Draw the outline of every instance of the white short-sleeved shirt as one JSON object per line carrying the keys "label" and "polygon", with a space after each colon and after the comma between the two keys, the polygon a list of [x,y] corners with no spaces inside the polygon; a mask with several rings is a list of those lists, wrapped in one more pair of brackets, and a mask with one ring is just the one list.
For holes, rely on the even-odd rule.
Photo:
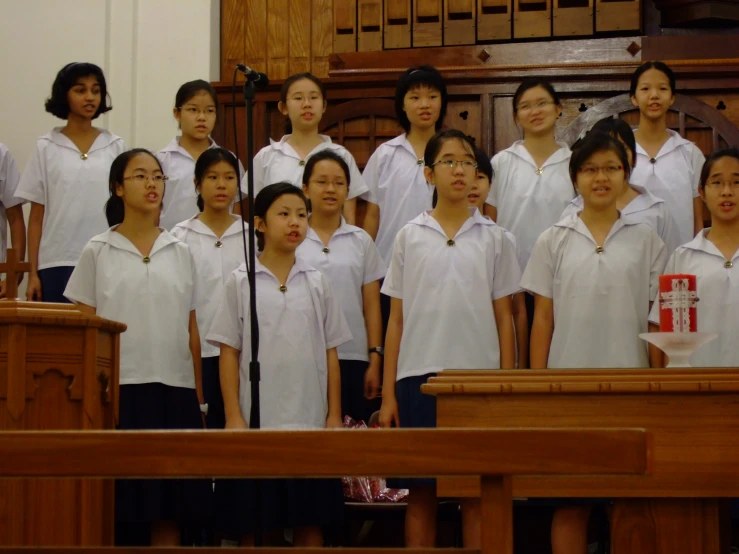
{"label": "white short-sleeved shirt", "polygon": [[699,196],[699,185],[700,175],[705,158],[702,153],[693,142],[683,139],[676,131],[668,130],[670,137],[662,147],[653,164],[650,157],[637,142],[637,161],[629,179],[635,184],[640,185],[666,202],[669,211],[677,224],[679,236],[679,244],[685,244],[694,238],[693,199]]}
{"label": "white short-sleeved shirt", "polygon": [[[657,232],[665,244],[669,255],[680,245],[678,229],[665,201],[657,197],[639,185],[629,185],[639,193],[621,212],[621,216],[635,223],[645,223]],[[578,195],[575,199],[570,202],[562,214],[561,219],[580,212],[584,207],[582,196]]]}
{"label": "white short-sleeved shirt", "polygon": [[23,199],[16,197],[16,192],[20,179],[20,175],[13,157],[10,151],[4,144],[0,144],[0,262],[5,261],[7,246],[7,228],[8,222],[6,212],[7,209],[18,205],[24,203]]}
{"label": "white short-sleeved shirt", "polygon": [[540,174],[536,164],[522,141],[516,141],[511,147],[496,154],[491,160],[494,172],[494,176],[486,203],[497,208],[497,223],[514,234],[517,240],[520,267],[525,268],[532,249],[539,235],[557,222],[566,206],[576,195],[569,173],[569,162],[571,155],[569,148],[562,143],[562,148],[553,154],[544,164]]}
{"label": "white short-sleeved shirt", "polygon": [[[338,301],[332,292],[328,280],[316,269],[298,257],[288,277],[285,292],[280,292],[280,284],[276,277],[257,260],[256,266],[257,308],[260,333],[259,359],[261,367],[260,391],[262,428],[324,428],[328,412],[327,384],[328,374],[326,350],[341,345],[352,338]],[[240,380],[239,393],[242,416],[249,422],[251,402],[249,379],[249,364],[251,356],[249,304],[249,287],[245,263],[226,280],[224,294],[207,337],[212,344],[225,344],[240,351]]]}
{"label": "white short-sleeved shirt", "polygon": [[22,175],[16,194],[19,198],[45,206],[43,225],[39,253],[39,269],[76,265],[83,248],[93,237],[105,232],[108,226],[104,211],[105,204],[110,197],[109,188],[110,167],[115,158],[126,150],[123,140],[103,129],[97,129],[100,133],[95,140],[85,158],[75,144],[61,132],[60,126],[39,139],[35,150]]}
{"label": "white short-sleeved shirt", "polygon": [[189,344],[189,318],[197,303],[195,263],[189,248],[164,230],[158,236],[148,257],[151,262],[143,263],[144,257],[128,239],[112,229],[93,238],[84,249],[64,292],[67,299],[94,307],[98,316],[125,323],[128,327],[120,339],[120,385],[160,382],[172,387],[195,388],[194,366]]}
{"label": "white short-sleeved shirt", "polygon": [[[166,185],[160,222],[160,227],[170,230],[177,224],[196,215],[199,211],[197,204],[197,193],[195,189],[194,176],[196,162],[189,153],[179,145],[180,136],[173,139],[168,145],[156,154],[162,166],[164,174],[169,178]],[[219,147],[211,138],[209,149]],[[244,175],[244,168],[239,160],[240,176]],[[241,183],[242,193],[246,195],[245,183]]]}
{"label": "white short-sleeved shirt", "polygon": [[270,139],[270,145],[261,149],[254,158],[254,187],[255,195],[268,185],[284,181],[289,182],[302,189],[305,162],[313,155],[328,148],[343,158],[349,167],[350,173],[350,184],[347,198],[352,199],[362,195],[368,190],[352,154],[343,146],[331,142],[331,137],[324,135],[319,135],[323,142],[317,145],[303,160],[287,141],[291,135],[286,135],[278,142]]}
{"label": "white short-sleeved shirt", "polygon": [[196,216],[177,224],[171,232],[173,236],[188,245],[196,264],[197,287],[201,294],[196,310],[198,327],[201,340],[201,354],[203,358],[218,356],[220,352],[219,348],[207,342],[206,337],[222,297],[225,283],[230,274],[244,262],[244,247],[242,233],[242,222],[240,216],[233,215],[234,222],[220,238]]}
{"label": "white short-sleeved shirt", "polygon": [[363,229],[346,223],[342,216],[340,226],[331,237],[326,247],[314,230],[310,227],[305,240],[295,252],[309,264],[322,272],[328,279],[335,294],[352,333],[352,340],[338,347],[339,359],[350,360],[368,361],[368,340],[364,314],[362,289],[364,285],[384,278],[386,268],[372,239]]}
{"label": "white short-sleeved shirt", "polygon": [[424,173],[424,160],[418,159],[413,148],[407,138],[407,134],[403,134],[379,146],[371,156],[363,172],[364,179],[370,189],[362,198],[378,205],[380,210],[380,223],[376,241],[382,260],[390,260],[397,233],[408,223],[422,213],[432,209],[433,186],[427,182]]}
{"label": "white short-sleeved shirt", "polygon": [[[698,332],[714,332],[720,334],[717,338],[701,347],[691,358],[691,364],[695,367],[739,367],[739,361],[739,285],[739,250],[733,255],[731,267],[726,267],[727,261],[715,245],[705,237],[711,229],[704,230],[688,243],[679,247],[672,255],[663,274],[691,274],[696,275],[697,294],[700,299],[697,306]],[[660,321],[660,310],[657,294],[648,320],[658,325]]]}
{"label": "white short-sleeved shirt", "polygon": [[667,259],[666,247],[655,231],[647,225],[619,218],[607,236],[602,253],[595,252],[597,245],[587,227],[577,215],[571,215],[544,232],[537,241],[521,281],[521,288],[553,300],[554,326],[547,368],[588,368],[649,367],[647,343],[637,336],[648,330],[649,304],[659,288],[659,278]]}
{"label": "white short-sleeved shirt", "polygon": [[491,301],[516,293],[519,289],[520,270],[516,258],[514,245],[499,226],[482,216],[477,209],[471,208],[472,216],[462,225],[451,244],[438,222],[426,211],[402,228],[396,239],[389,268],[382,287],[382,293],[403,301],[403,327],[397,371],[397,379],[428,374],[450,369],[495,369],[501,367],[497,327]]}

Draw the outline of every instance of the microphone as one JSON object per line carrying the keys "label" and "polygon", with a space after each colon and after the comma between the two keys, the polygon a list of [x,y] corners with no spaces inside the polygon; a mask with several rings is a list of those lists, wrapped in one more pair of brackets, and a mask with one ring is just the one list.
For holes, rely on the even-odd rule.
{"label": "microphone", "polygon": [[247,80],[253,82],[255,86],[260,87],[266,87],[269,83],[269,79],[265,73],[258,72],[243,64],[237,64],[236,69],[241,72],[246,76]]}

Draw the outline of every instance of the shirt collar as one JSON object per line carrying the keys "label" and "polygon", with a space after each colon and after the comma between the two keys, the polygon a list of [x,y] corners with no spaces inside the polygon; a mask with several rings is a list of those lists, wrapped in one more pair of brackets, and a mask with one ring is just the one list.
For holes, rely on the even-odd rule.
{"label": "shirt collar", "polygon": [[[342,214],[340,226],[337,229],[333,234],[331,238],[332,239],[337,236],[356,233],[362,230],[358,227],[348,224]],[[311,240],[318,243],[323,244],[322,240],[320,238],[313,228],[309,226],[306,236],[306,240],[310,239]]]}
{"label": "shirt collar", "polygon": [[[189,152],[180,146],[180,142],[181,136],[177,136],[172,139],[161,151],[162,152],[178,153],[186,157],[193,159]],[[208,137],[210,144],[208,149],[217,148],[218,146],[216,142],[210,137]]]}
{"label": "shirt collar", "polygon": [[[59,146],[72,149],[79,151],[76,145],[66,136],[62,133],[63,127],[55,127],[48,133],[41,138],[49,141]],[[95,128],[99,133],[89,150],[89,153],[106,147],[119,139],[116,135],[114,135],[105,129]]]}
{"label": "shirt collar", "polygon": [[[578,213],[568,215],[553,226],[558,227],[571,229],[583,235],[592,239],[592,235],[587,227],[579,216],[579,210]],[[616,221],[606,237],[607,240],[617,233],[622,227],[637,224],[624,218],[620,211],[619,213],[619,219]]]}
{"label": "shirt collar", "polygon": [[[144,257],[141,253],[133,244],[130,240],[115,230],[118,226],[117,225],[110,228],[105,232],[91,239],[91,242],[100,242],[108,244],[113,247],[136,254],[137,256]],[[152,257],[158,252],[170,244],[181,242],[164,229],[160,228],[160,233],[156,240],[148,257]]]}
{"label": "shirt collar", "polygon": [[[698,251],[717,256],[723,259],[725,258],[718,248],[706,237],[711,228],[710,227],[702,230],[689,242],[683,245],[682,248],[685,248]],[[739,256],[739,252],[737,252],[732,259],[737,259]]]}
{"label": "shirt collar", "polygon": [[[296,255],[295,258],[295,262],[289,273],[287,280],[288,284],[293,277],[300,273],[305,273],[314,271],[318,271],[300,256]],[[258,256],[256,257],[255,272],[257,274],[263,274],[268,275],[276,279],[273,273],[261,263]],[[247,272],[245,263],[242,263],[239,267],[237,271],[244,273]]]}
{"label": "shirt collar", "polygon": [[[544,164],[542,167],[553,165],[569,160],[571,152],[566,143],[557,141],[557,143],[560,147]],[[517,140],[512,146],[508,148],[509,152],[533,166],[538,168],[531,155],[525,147],[522,140]]]}
{"label": "shirt collar", "polygon": [[[291,135],[292,134],[286,134],[278,141],[270,140],[270,144],[273,149],[280,151],[284,153],[301,159],[292,147],[287,142]],[[325,148],[324,143],[333,144],[329,136],[320,134],[318,135],[322,140],[322,144],[320,144],[310,152],[306,158],[319,149]]]}
{"label": "shirt collar", "polygon": [[[463,224],[457,232],[455,238],[466,232],[476,225],[494,226],[497,224],[490,219],[482,216],[477,208],[471,207],[469,209],[470,216]],[[431,215],[431,211],[425,211],[409,223],[421,226],[429,227],[447,236],[446,235],[437,220]]]}
{"label": "shirt collar", "polygon": [[[187,229],[200,234],[216,237],[212,230],[199,219],[199,214],[196,215],[184,221],[177,224],[175,228]],[[231,214],[233,222],[223,234],[223,238],[236,234],[241,234],[242,229],[241,224],[241,217],[235,214]],[[248,225],[245,226],[248,230]]]}
{"label": "shirt collar", "polygon": [[[685,139],[677,132],[668,128],[667,131],[670,136],[658,153],[655,159],[657,159],[668,154],[681,146],[693,144],[689,140]],[[646,156],[648,159],[651,158],[638,142],[636,143],[637,149],[637,153]]]}

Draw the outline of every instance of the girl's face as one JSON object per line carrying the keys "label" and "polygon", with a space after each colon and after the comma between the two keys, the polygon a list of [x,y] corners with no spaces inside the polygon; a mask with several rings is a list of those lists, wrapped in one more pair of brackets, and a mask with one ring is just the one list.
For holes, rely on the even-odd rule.
{"label": "girl's face", "polygon": [[483,173],[478,171],[470,189],[468,196],[468,202],[470,207],[475,207],[479,209],[482,214],[483,208],[490,189],[491,183],[487,176]]}
{"label": "girl's face", "polygon": [[425,167],[424,171],[427,181],[436,187],[438,196],[439,202],[445,201],[448,203],[467,202],[469,193],[476,178],[475,158],[470,147],[458,139],[451,139],[444,141],[435,159],[433,167]]}
{"label": "girl's face", "polygon": [[317,129],[320,121],[326,109],[326,102],[318,85],[309,79],[300,79],[292,84],[288,89],[285,102],[279,102],[278,107],[282,114],[288,117],[294,129],[307,130]]}
{"label": "girl's face", "polygon": [[406,114],[411,125],[411,128],[426,129],[434,127],[439,118],[442,103],[441,94],[437,89],[424,85],[419,85],[412,88],[405,93],[403,104],[403,110]]}
{"label": "girl's face", "polygon": [[130,159],[124,173],[123,183],[117,184],[116,189],[117,196],[121,197],[126,209],[126,214],[130,210],[147,213],[158,214],[161,206],[165,188],[165,178],[159,164],[155,158],[148,154],[140,153]]}
{"label": "girl's face", "polygon": [[182,130],[182,134],[196,140],[204,140],[208,138],[212,132],[216,122],[216,103],[208,91],[199,91],[191,98],[184,103],[181,108],[174,108],[174,115]]}
{"label": "girl's face", "polygon": [[669,108],[675,102],[674,93],[671,88],[669,79],[662,71],[653,68],[644,72],[640,77],[637,84],[636,93],[631,98],[633,105],[639,108],[641,116],[653,119],[658,119],[665,116]]}
{"label": "girl's face", "polygon": [[196,189],[203,199],[204,207],[215,211],[229,210],[237,193],[238,189],[237,185],[238,177],[231,164],[222,160],[211,165],[206,171]]}
{"label": "girl's face", "polygon": [[67,99],[69,107],[69,112],[80,118],[88,120],[92,120],[97,112],[101,102],[101,88],[97,77],[91,75],[79,78],[75,84],[70,89],[67,94]]}
{"label": "girl's face", "polygon": [[333,215],[340,213],[348,195],[348,180],[341,166],[333,160],[321,160],[315,164],[307,185],[303,184],[303,191],[311,202],[312,212]]}
{"label": "girl's face", "polygon": [[536,86],[525,91],[519,99],[515,118],[525,134],[534,135],[539,135],[548,133],[553,130],[562,111],[562,107],[556,104],[553,98],[547,90],[540,86]]}
{"label": "girl's face", "polygon": [[283,194],[274,201],[267,211],[264,218],[255,216],[256,228],[264,234],[265,249],[271,249],[285,253],[294,252],[305,238],[308,225],[307,220],[307,210],[304,201],[298,196],[294,194]]}
{"label": "girl's face", "polygon": [[582,166],[578,169],[576,186],[582,197],[585,206],[599,210],[615,206],[617,198],[621,195],[626,184],[626,174],[619,158],[615,152],[608,150],[595,153],[584,162]]}
{"label": "girl's face", "polygon": [[737,197],[739,193],[739,161],[735,157],[726,156],[714,161],[704,187],[699,187],[699,192],[714,220],[729,221],[736,220],[739,216],[739,211],[737,207]]}

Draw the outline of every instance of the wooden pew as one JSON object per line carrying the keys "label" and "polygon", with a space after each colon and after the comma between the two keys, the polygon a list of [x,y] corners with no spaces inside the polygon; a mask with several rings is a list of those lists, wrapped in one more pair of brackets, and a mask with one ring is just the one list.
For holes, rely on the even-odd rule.
{"label": "wooden pew", "polygon": [[[512,498],[511,475],[642,475],[649,470],[649,436],[641,429],[554,430],[543,428],[524,429],[473,429],[292,431],[247,431],[45,432],[0,432],[0,478],[21,478],[202,477],[250,477],[273,478],[301,476],[330,477],[373,475],[398,476],[477,476],[481,492],[482,527],[481,552],[485,554],[512,554]],[[332,553],[373,552],[366,549],[331,549]],[[50,548],[37,548],[32,552],[60,552]],[[271,552],[276,549],[255,549],[259,552]],[[385,554],[388,549],[376,549]]]}

